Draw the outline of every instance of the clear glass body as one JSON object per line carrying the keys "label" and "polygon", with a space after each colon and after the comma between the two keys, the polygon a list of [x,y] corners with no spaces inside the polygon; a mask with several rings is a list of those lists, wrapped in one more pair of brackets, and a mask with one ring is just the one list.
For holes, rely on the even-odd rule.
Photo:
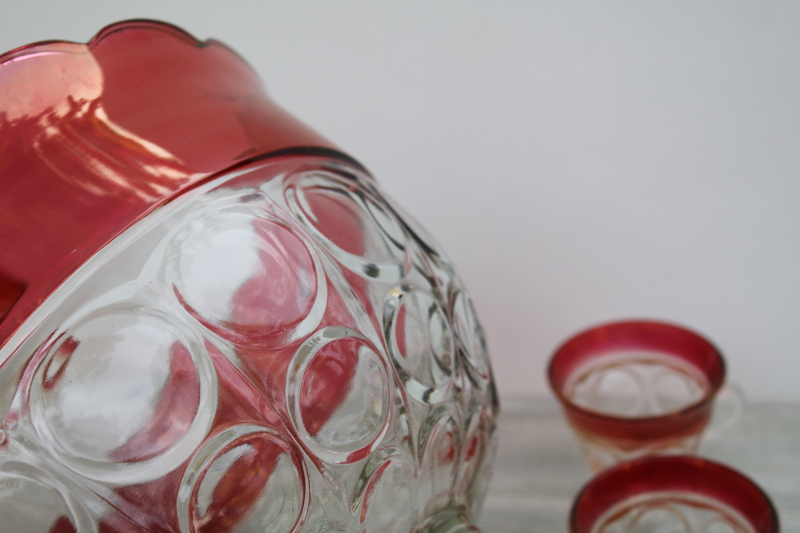
{"label": "clear glass body", "polygon": [[471,530],[486,490],[494,451],[497,402],[482,331],[469,298],[438,244],[385,197],[375,180],[356,167],[330,157],[286,156],[256,161],[198,185],[135,223],[76,270],[27,320],[0,352],[0,409],[5,414],[0,447],[0,509],[5,531],[90,532],[376,531],[387,532]]}

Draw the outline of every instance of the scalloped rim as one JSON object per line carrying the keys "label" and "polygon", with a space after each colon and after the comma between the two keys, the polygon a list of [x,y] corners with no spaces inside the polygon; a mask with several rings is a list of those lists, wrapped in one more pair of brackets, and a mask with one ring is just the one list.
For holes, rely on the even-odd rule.
{"label": "scalloped rim", "polygon": [[91,50],[107,37],[117,32],[135,29],[155,30],[170,34],[196,47],[201,48],[216,40],[201,41],[183,29],[175,25],[161,21],[146,19],[131,19],[109,24],[96,33],[88,42],[84,43],[62,40],[48,40],[31,43],[11,50],[0,55],[0,68],[6,64],[28,56],[43,53],[71,53],[75,54],[84,53]]}

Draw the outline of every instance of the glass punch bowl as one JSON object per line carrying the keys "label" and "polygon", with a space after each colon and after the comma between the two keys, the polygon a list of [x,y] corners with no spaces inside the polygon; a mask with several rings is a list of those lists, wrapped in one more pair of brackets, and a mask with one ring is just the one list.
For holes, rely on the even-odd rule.
{"label": "glass punch bowl", "polygon": [[269,102],[253,72],[233,52],[215,41],[200,42],[173,26],[149,21],[130,21],[107,27],[88,43],[40,42],[0,56],[0,412],[0,520],[3,531],[34,533],[99,532],[477,532],[474,522],[487,488],[495,446],[497,402],[483,334],[468,294],[437,243],[385,196],[377,182],[361,165]]}

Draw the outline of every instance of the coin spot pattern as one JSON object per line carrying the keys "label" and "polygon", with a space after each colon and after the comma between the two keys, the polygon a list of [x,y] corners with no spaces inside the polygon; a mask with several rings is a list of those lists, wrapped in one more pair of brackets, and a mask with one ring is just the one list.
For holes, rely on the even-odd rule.
{"label": "coin spot pattern", "polygon": [[32,420],[45,445],[75,471],[89,478],[116,483],[134,482],[159,477],[182,462],[202,440],[213,416],[216,404],[215,375],[200,343],[192,340],[164,317],[141,308],[104,310],[70,328],[51,348],[37,371],[30,397]]}
{"label": "coin spot pattern", "polygon": [[173,244],[169,271],[174,290],[181,302],[206,326],[232,342],[247,343],[277,336],[283,341],[290,341],[309,332],[316,326],[323,311],[326,288],[321,267],[312,252],[297,233],[280,220],[255,206],[233,206],[203,215],[188,223],[177,236]]}
{"label": "coin spot pattern", "polygon": [[388,427],[389,389],[387,369],[377,351],[363,336],[353,330],[341,327],[330,327],[322,330],[313,335],[300,347],[290,366],[290,374],[287,383],[287,399],[293,423],[299,431],[301,438],[313,453],[326,460],[339,463],[359,460],[373,450]]}
{"label": "coin spot pattern", "polygon": [[296,175],[287,180],[285,197],[293,213],[340,263],[350,270],[362,276],[386,282],[398,282],[406,275],[406,236],[394,214],[377,195],[355,180],[329,172],[315,171]]}
{"label": "coin spot pattern", "polygon": [[215,436],[198,452],[185,473],[179,492],[179,516],[182,531],[194,533],[225,533],[237,531],[257,531],[267,533],[285,533],[298,529],[307,503],[307,477],[298,452],[282,437],[270,428],[254,425],[241,425],[228,428]]}
{"label": "coin spot pattern", "polygon": [[453,357],[453,338],[447,317],[433,297],[426,293],[411,287],[404,286],[390,291],[386,296],[384,321],[389,351],[392,361],[408,393],[417,400],[427,403],[435,403],[445,399],[448,390],[452,373]]}

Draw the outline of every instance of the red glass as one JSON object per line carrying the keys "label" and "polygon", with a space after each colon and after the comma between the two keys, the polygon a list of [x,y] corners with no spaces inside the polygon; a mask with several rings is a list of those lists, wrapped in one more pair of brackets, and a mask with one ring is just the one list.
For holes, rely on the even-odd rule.
{"label": "red glass", "polygon": [[2,175],[0,252],[0,348],[22,322],[67,276],[121,232],[159,206],[223,170],[252,158],[309,153],[330,155],[353,163],[330,143],[277,106],[266,95],[258,77],[236,53],[217,41],[201,42],[176,27],[153,21],[126,21],[106,27],[86,44],[53,41],[28,45],[0,56],[0,169]]}
{"label": "red glass", "polygon": [[[723,385],[725,374],[725,364],[720,352],[708,341],[701,336],[682,327],[664,323],[644,321],[627,321],[607,324],[587,330],[571,338],[556,350],[549,364],[548,375],[551,388],[562,405],[568,421],[585,443],[603,448],[605,453],[618,460],[644,453],[671,450],[676,444],[685,451],[693,451],[698,442],[697,438],[709,422],[715,396]],[[654,364],[687,369],[696,376],[699,384],[695,400],[674,410],[643,415],[635,413],[628,415],[605,412],[587,403],[578,404],[570,392],[575,380],[593,366],[601,368],[607,363],[624,371],[642,358],[638,353],[654,354],[661,358]],[[607,466],[589,457],[593,468]],[[647,382],[637,394],[648,394]]]}
{"label": "red glass", "polygon": [[[620,521],[625,513],[638,513],[640,521],[643,513],[662,510],[674,513],[705,513],[737,533],[741,531],[756,533],[778,533],[779,521],[775,508],[767,495],[752,481],[742,474],[724,465],[694,456],[652,456],[617,465],[599,474],[584,487],[574,501],[569,520],[571,533],[599,532],[610,523]],[[682,522],[691,524],[694,517],[684,516]],[[691,533],[696,529],[688,527],[686,532]],[[708,525],[708,517],[700,520]],[[630,501],[629,507],[623,504]]]}

